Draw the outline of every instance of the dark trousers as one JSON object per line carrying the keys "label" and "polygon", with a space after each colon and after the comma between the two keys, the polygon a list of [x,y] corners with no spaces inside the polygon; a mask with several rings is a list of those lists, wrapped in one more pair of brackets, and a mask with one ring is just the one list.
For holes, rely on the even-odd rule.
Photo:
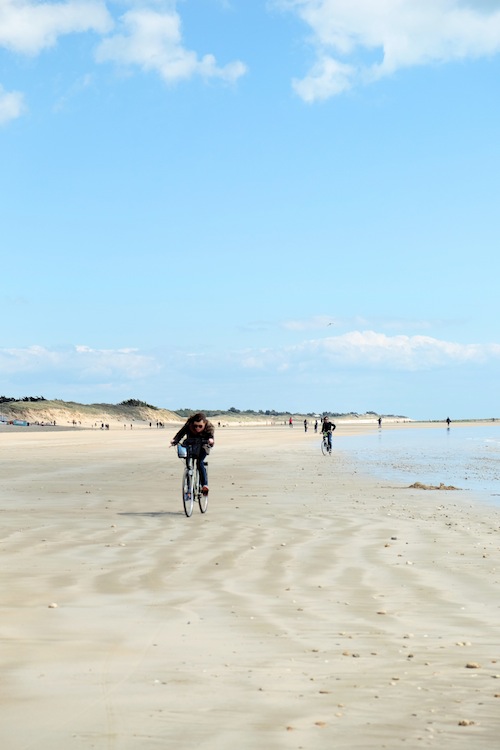
{"label": "dark trousers", "polygon": [[200,481],[202,486],[208,485],[208,481],[207,468],[205,463],[205,459],[207,454],[204,448],[202,447],[199,455],[197,459],[198,468],[200,476]]}

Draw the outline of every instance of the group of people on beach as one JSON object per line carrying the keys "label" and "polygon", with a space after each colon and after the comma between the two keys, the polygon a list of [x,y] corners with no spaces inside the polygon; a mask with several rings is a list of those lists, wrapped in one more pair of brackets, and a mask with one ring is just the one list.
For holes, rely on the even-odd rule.
{"label": "group of people on beach", "polygon": [[[208,480],[208,475],[205,460],[211,449],[214,445],[214,427],[203,412],[197,412],[189,417],[182,428],[178,431],[171,441],[171,445],[175,446],[181,443],[184,447],[189,443],[201,441],[200,449],[198,453],[197,461],[202,487],[202,493],[206,495],[209,491]],[[332,448],[332,435],[337,426],[330,419],[327,414],[322,417],[321,430],[322,435],[327,437],[330,452]],[[315,425],[315,433],[319,425],[317,419]],[[305,430],[307,433],[307,420],[304,421]],[[293,421],[291,416],[289,423],[293,427]]]}
{"label": "group of people on beach", "polygon": [[[209,491],[207,467],[205,460],[214,444],[214,427],[203,412],[197,412],[189,417],[182,428],[178,431],[171,441],[171,445],[175,446],[182,441],[182,445],[187,445],[187,443],[201,440],[201,446],[198,455],[197,461],[202,487],[203,494],[207,495]],[[321,435],[327,439],[330,453],[332,449],[332,440],[333,432],[336,428],[335,423],[330,419],[328,415],[323,415],[321,423]],[[304,429],[307,433],[308,425],[307,419],[304,419]],[[315,434],[318,430],[318,421],[316,418],[314,426]],[[288,423],[290,427],[293,427],[293,418],[290,416]],[[380,416],[377,421],[380,429],[382,423],[382,419]],[[448,417],[446,421],[449,430],[451,419]]]}

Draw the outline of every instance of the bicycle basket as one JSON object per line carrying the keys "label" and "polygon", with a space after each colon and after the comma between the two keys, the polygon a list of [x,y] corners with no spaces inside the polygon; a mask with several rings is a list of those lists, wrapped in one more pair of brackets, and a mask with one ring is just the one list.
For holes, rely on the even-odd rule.
{"label": "bicycle basket", "polygon": [[177,454],[180,459],[185,459],[187,456],[187,449],[183,445],[177,444]]}
{"label": "bicycle basket", "polygon": [[199,439],[193,438],[195,439],[187,439],[184,443],[185,448],[187,452],[187,455],[193,458],[197,458],[199,457],[202,445],[202,441]]}

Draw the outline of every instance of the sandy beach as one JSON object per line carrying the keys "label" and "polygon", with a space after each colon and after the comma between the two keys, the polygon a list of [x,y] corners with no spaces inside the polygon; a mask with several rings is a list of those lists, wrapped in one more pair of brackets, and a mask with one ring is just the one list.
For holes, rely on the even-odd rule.
{"label": "sandy beach", "polygon": [[0,490],[2,587],[0,744],[6,750],[142,750],[157,749],[248,750],[369,750],[432,747],[459,750],[496,750],[500,734],[500,512],[453,491],[423,491],[371,479],[344,454],[322,457],[317,436],[296,427],[232,427],[216,430],[217,445],[209,460],[210,498],[207,515],[184,516],[180,492],[182,464],[168,444],[177,427],[120,429],[106,430],[40,430],[4,428],[0,431],[2,482]]}

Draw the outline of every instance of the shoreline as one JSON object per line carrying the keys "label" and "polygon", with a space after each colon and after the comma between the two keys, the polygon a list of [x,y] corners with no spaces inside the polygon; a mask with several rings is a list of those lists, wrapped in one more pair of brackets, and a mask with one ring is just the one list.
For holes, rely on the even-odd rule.
{"label": "shoreline", "polygon": [[161,747],[214,750],[269,748],[370,749],[440,746],[463,750],[490,750],[497,743],[499,723],[498,601],[500,512],[463,501],[454,492],[424,493],[367,476],[346,454],[322,457],[315,438],[302,429],[234,428],[216,430],[216,447],[209,459],[210,493],[208,513],[187,519],[182,512],[180,490],[182,463],[168,446],[171,429],[0,433],[3,482],[0,488],[3,613],[2,622],[4,695],[0,738],[9,750],[50,750],[69,746],[104,750],[152,750]]}
{"label": "shoreline", "polygon": [[382,430],[378,433],[361,433],[339,436],[338,448],[348,450],[353,460],[361,463],[374,479],[398,482],[410,487],[414,485],[423,490],[455,490],[472,500],[499,507],[499,483],[500,423],[486,422],[467,422],[448,429],[445,425],[435,429],[417,424],[408,432],[404,433],[396,429]]}

